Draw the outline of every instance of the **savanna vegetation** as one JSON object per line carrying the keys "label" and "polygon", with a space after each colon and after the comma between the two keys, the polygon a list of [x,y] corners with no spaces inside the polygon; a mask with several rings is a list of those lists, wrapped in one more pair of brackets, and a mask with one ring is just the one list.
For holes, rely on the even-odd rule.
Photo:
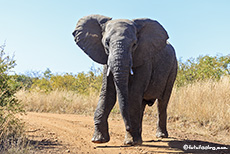
{"label": "savanna vegetation", "polygon": [[[4,51],[4,46],[1,46],[0,51],[0,115],[0,149],[10,149],[14,145],[19,144],[19,140],[23,139],[23,123],[20,122],[17,115],[26,111],[62,113],[87,114],[92,115],[96,107],[101,86],[102,80],[102,68],[92,68],[87,72],[83,72],[76,74],[69,73],[57,74],[48,69],[43,72],[32,72],[25,74],[15,74],[9,72],[14,68],[16,64],[15,60],[11,57],[7,56]],[[224,56],[209,56],[207,55],[196,58],[191,58],[185,61],[179,59],[178,64],[179,68],[177,77],[170,101],[168,111],[168,120],[185,125],[197,127],[201,127],[210,132],[214,135],[219,132],[230,133],[230,91],[230,55]],[[145,113],[145,117],[151,119],[156,118],[156,106],[151,107],[147,107]],[[116,115],[120,112],[117,104],[112,111],[112,115]]]}
{"label": "savanna vegetation", "polygon": [[22,153],[26,152],[27,148],[25,148],[26,144],[24,134],[24,125],[20,120],[17,115],[25,112],[22,103],[17,99],[15,95],[20,88],[20,87],[19,83],[14,80],[16,79],[9,75],[10,71],[14,68],[16,64],[14,59],[12,58],[14,57],[7,56],[4,51],[4,46],[0,46],[0,153],[13,153],[17,151],[18,153]]}
{"label": "savanna vegetation", "polygon": [[[230,87],[230,56],[201,56],[195,59],[191,58],[185,61],[179,60],[178,63],[179,68],[177,77],[169,105],[168,111],[169,119],[173,119],[180,122],[195,123],[195,125],[200,126],[211,131],[225,131],[230,132],[230,125],[228,121],[230,120],[230,95],[229,91]],[[20,84],[26,87],[17,93],[18,98],[22,101],[27,111],[64,113],[85,114],[92,115],[96,107],[102,81],[102,68],[98,69],[91,68],[90,72],[84,73],[84,72],[76,74],[77,75],[67,73],[62,75],[54,74],[48,69],[38,76],[29,78],[24,75],[24,80],[19,80],[19,76],[15,77],[17,81],[22,83]],[[156,107],[148,108],[147,106],[145,114],[148,117],[152,118],[152,117],[156,118]],[[112,111],[112,115],[119,113],[119,108],[117,104]]]}

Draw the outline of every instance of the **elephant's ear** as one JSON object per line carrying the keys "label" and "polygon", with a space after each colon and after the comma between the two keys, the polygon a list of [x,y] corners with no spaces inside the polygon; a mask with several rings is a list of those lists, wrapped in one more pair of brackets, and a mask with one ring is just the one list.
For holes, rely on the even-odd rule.
{"label": "elephant's ear", "polygon": [[137,28],[137,32],[138,44],[137,48],[134,53],[133,58],[133,67],[136,67],[141,65],[144,64],[144,63],[155,55],[162,49],[166,46],[167,39],[169,38],[167,33],[166,31],[161,24],[154,20],[148,19],[135,19],[133,20],[135,23]]}
{"label": "elephant's ear", "polygon": [[75,39],[76,44],[92,59],[96,62],[100,63],[101,64],[106,64],[108,56],[106,54],[103,46],[101,41],[102,37],[102,29],[105,24],[108,20],[111,20],[111,18],[100,15],[89,15],[91,16],[86,16],[84,17],[79,20],[73,33],[72,33]]}

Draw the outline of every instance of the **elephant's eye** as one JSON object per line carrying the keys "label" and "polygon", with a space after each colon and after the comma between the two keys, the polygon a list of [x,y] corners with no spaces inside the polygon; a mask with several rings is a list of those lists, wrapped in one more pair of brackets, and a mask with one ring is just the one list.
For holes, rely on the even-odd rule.
{"label": "elephant's eye", "polygon": [[136,50],[137,46],[137,42],[135,41],[133,44],[132,49],[133,51]]}
{"label": "elephant's eye", "polygon": [[136,45],[136,43],[133,43],[133,49]]}
{"label": "elephant's eye", "polygon": [[109,47],[109,41],[108,37],[105,41],[105,46],[108,47]]}
{"label": "elephant's eye", "polygon": [[104,46],[106,54],[109,54],[109,39],[105,39]]}

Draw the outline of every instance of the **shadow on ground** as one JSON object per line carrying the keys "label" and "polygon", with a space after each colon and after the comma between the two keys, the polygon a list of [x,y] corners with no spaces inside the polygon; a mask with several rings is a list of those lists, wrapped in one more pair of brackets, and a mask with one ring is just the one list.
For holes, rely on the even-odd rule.
{"label": "shadow on ground", "polygon": [[[147,152],[152,153],[196,153],[218,153],[225,154],[230,153],[230,145],[220,144],[209,142],[198,140],[178,140],[174,138],[169,138],[169,140],[163,140],[165,139],[160,140],[156,140],[144,141],[142,145],[137,147],[145,147],[148,149]],[[129,147],[131,146],[98,146],[95,148],[116,148]]]}
{"label": "shadow on ground", "polygon": [[55,141],[53,141],[44,139],[40,141],[34,140],[30,140],[28,141],[30,145],[31,145],[36,149],[42,150],[47,149],[54,149],[58,147],[63,146],[61,144]]}

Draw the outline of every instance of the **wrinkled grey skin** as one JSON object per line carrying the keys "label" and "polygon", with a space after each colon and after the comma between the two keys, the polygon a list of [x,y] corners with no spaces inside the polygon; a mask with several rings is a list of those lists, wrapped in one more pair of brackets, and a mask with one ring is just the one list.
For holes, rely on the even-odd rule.
{"label": "wrinkled grey skin", "polygon": [[103,82],[99,101],[94,115],[95,131],[92,140],[95,143],[104,143],[110,140],[108,129],[108,117],[115,104],[117,97],[119,104],[121,113],[125,124],[126,132],[124,144],[129,145],[138,145],[142,144],[142,139],[141,135],[142,131],[142,124],[143,114],[146,104],[151,107],[157,98],[158,118],[156,134],[157,137],[168,137],[167,126],[167,112],[166,112],[168,103],[177,72],[177,62],[175,52],[172,46],[167,41],[168,35],[164,28],[156,21],[149,19],[145,19],[125,20],[121,19],[117,20],[111,20],[111,18],[99,15],[91,15],[81,18],[78,22],[73,35],[77,44],[90,58],[99,63],[104,65],[103,78]]}

